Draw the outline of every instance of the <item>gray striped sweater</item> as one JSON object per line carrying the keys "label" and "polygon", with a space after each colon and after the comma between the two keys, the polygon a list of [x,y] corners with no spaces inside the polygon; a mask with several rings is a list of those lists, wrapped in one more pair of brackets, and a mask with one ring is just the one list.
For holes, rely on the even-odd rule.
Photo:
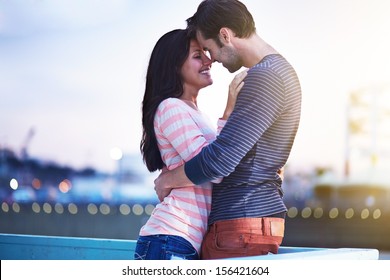
{"label": "gray striped sweater", "polygon": [[219,220],[224,220],[247,217],[261,217],[268,216],[287,211],[282,199],[281,179],[276,172],[286,164],[296,135],[300,119],[301,109],[301,90],[299,80],[292,66],[280,54],[273,54],[267,56],[259,63],[249,70],[233,112],[230,116],[221,133],[213,143],[202,149],[200,153],[185,164],[185,171],[188,178],[196,185],[224,176],[223,182],[213,185],[212,203],[209,224]]}

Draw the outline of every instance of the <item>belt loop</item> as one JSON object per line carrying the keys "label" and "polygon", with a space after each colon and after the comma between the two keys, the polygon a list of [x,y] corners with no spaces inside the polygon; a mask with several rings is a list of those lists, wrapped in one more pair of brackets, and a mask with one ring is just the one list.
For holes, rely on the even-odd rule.
{"label": "belt loop", "polygon": [[270,236],[271,234],[271,226],[270,222],[268,218],[262,218],[263,230],[263,235],[266,236]]}
{"label": "belt loop", "polygon": [[211,231],[214,237],[216,237],[217,233],[217,227],[216,223],[214,223],[209,227],[211,227]]}

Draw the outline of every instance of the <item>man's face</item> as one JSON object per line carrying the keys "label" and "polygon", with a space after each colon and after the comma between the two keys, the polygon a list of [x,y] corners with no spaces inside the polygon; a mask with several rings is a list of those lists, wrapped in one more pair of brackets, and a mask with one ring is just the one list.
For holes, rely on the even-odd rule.
{"label": "man's face", "polygon": [[197,39],[200,45],[204,51],[208,52],[210,58],[212,62],[218,62],[222,63],[225,68],[231,73],[235,72],[241,68],[242,64],[240,61],[238,54],[236,50],[232,44],[224,44],[222,41],[222,47],[219,46],[214,39],[205,39],[201,33],[202,32],[197,32]]}

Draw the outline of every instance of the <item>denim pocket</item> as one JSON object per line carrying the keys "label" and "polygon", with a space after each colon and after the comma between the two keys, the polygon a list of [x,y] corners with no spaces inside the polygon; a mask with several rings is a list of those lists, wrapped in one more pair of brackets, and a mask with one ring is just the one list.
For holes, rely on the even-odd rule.
{"label": "denim pocket", "polygon": [[151,241],[143,240],[141,239],[143,238],[139,238],[137,242],[134,254],[134,260],[145,260],[148,252]]}
{"label": "denim pocket", "polygon": [[173,259],[171,260],[177,259],[194,260],[199,259],[199,257],[198,253],[191,243],[184,239],[184,238],[176,236],[170,236],[168,242],[167,241],[166,254],[166,259]]}

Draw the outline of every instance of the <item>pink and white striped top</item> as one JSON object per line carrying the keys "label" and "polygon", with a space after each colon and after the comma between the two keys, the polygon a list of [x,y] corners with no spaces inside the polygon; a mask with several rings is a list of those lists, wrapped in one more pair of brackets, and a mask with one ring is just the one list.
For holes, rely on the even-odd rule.
{"label": "pink and white striped top", "polygon": [[[192,108],[183,101],[176,98],[169,98],[161,102],[157,110],[154,122],[155,131],[162,159],[169,170],[173,169],[183,164],[200,152],[202,148],[217,138],[215,129],[201,112]],[[201,243],[207,228],[207,219],[210,211],[211,203],[211,183],[207,183],[201,185],[174,189],[165,199],[156,206],[151,216],[146,223],[141,229],[140,234],[142,236],[161,234],[181,236],[190,242],[198,252],[200,251]],[[219,119],[218,124],[218,132],[222,129],[225,121]]]}

